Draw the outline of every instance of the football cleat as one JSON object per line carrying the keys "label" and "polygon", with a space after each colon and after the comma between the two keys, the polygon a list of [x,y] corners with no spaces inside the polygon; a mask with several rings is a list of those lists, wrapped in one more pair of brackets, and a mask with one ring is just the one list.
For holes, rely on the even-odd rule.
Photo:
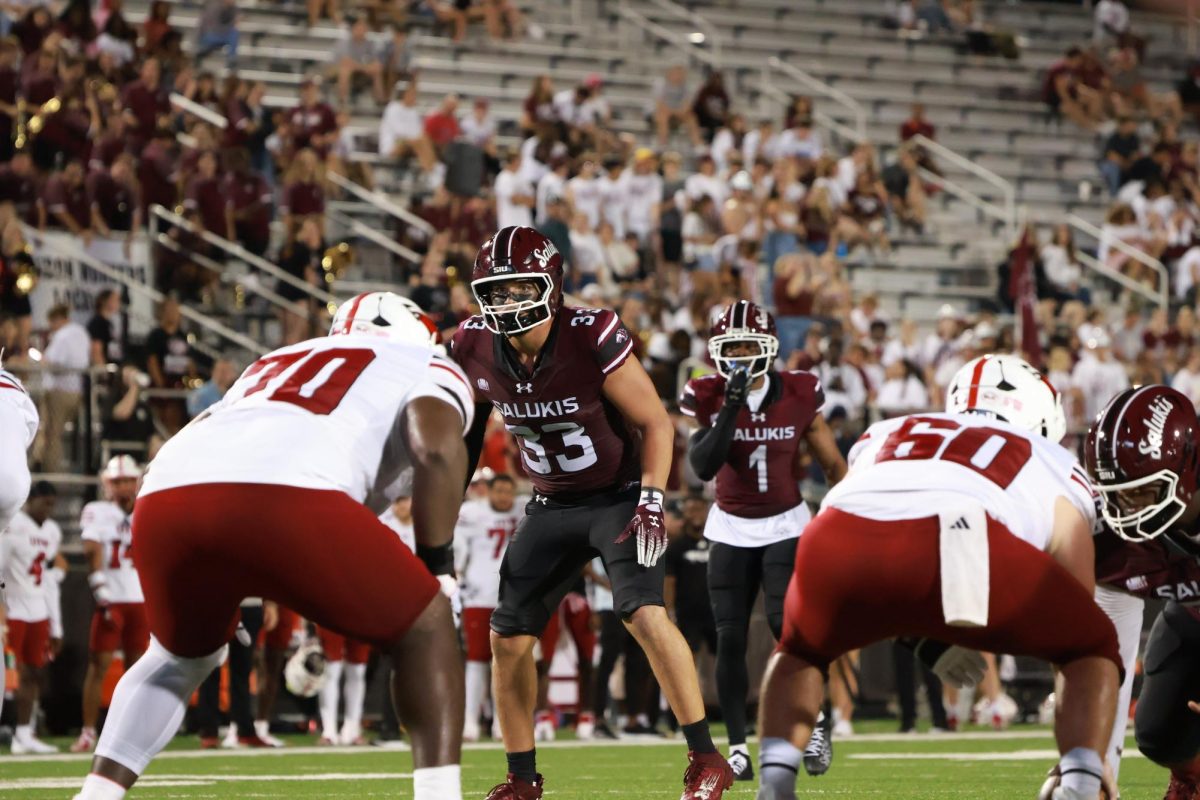
{"label": "football cleat", "polygon": [[1200,783],[1188,777],[1171,773],[1170,780],[1163,800],[1200,800]]}
{"label": "football cleat", "polygon": [[46,743],[35,737],[31,736],[23,739],[14,738],[11,743],[11,751],[13,755],[45,755],[59,753],[58,747]]}
{"label": "football cleat", "polygon": [[[1038,800],[1094,800],[1070,789],[1060,786],[1060,766],[1056,764],[1050,769],[1038,795]],[[1101,800],[1120,800],[1119,791],[1111,780],[1107,767],[1099,796]],[[1186,794],[1176,797],[1168,793],[1166,800],[1187,800],[1192,797],[1200,800],[1200,794],[1192,795]]]}
{"label": "football cleat", "polygon": [[339,746],[336,736],[326,735],[322,735],[316,744],[319,746],[324,747]]}
{"label": "football cleat", "polygon": [[211,736],[202,736],[200,739],[200,748],[204,750],[218,749],[221,745],[221,740],[219,737]]}
{"label": "football cleat", "polygon": [[685,789],[679,800],[720,800],[725,790],[731,788],[734,781],[734,773],[726,759],[716,752],[708,753],[697,753],[693,751],[688,754],[690,763],[684,774]]}
{"label": "football cleat", "polygon": [[96,742],[96,736],[94,732],[88,729],[84,729],[78,738],[69,748],[70,752],[75,753],[85,753],[90,752],[94,749]]}
{"label": "football cleat", "polygon": [[281,748],[286,746],[284,741],[274,736],[270,732],[270,721],[262,720],[254,722],[255,731],[259,739],[266,743],[269,747],[276,748]]}
{"label": "football cleat", "polygon": [[833,754],[832,741],[831,714],[822,712],[812,733],[803,754],[803,761],[806,772],[811,776],[819,776],[825,774],[831,765]]}
{"label": "football cleat", "polygon": [[490,791],[484,800],[540,800],[543,793],[544,778],[541,774],[537,775],[534,782],[530,783],[522,780],[509,773],[506,782],[496,786]]}
{"label": "football cleat", "polygon": [[728,763],[733,772],[735,781],[752,781],[754,778],[754,772],[751,760],[748,754],[739,750],[731,751],[728,759]]}
{"label": "football cleat", "polygon": [[545,711],[536,713],[535,726],[534,734],[535,742],[550,742],[555,740],[556,732],[556,718],[553,712]]}
{"label": "football cleat", "polygon": [[589,740],[595,737],[596,725],[595,716],[589,712],[584,712],[580,714],[576,724],[576,735],[579,740]]}

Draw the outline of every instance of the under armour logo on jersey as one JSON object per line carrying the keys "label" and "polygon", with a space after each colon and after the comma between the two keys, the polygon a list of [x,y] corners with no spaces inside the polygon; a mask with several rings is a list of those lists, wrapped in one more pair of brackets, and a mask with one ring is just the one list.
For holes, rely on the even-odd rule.
{"label": "under armour logo on jersey", "polygon": [[548,501],[548,497],[541,495],[535,495],[534,500],[540,504],[546,505]]}
{"label": "under armour logo on jersey", "polygon": [[533,383],[516,383],[515,386],[517,394],[532,393],[533,391]]}
{"label": "under armour logo on jersey", "polygon": [[965,517],[961,517],[949,527],[952,530],[970,530],[970,526]]}
{"label": "under armour logo on jersey", "polygon": [[491,388],[487,380],[483,378],[479,378],[476,382],[477,387],[482,391],[487,392]]}
{"label": "under armour logo on jersey", "polygon": [[766,416],[765,412],[752,412],[750,414],[752,422],[766,422]]}

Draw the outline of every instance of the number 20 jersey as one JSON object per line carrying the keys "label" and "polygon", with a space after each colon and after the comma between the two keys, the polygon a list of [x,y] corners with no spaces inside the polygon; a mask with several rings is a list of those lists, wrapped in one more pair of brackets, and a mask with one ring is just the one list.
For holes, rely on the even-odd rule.
{"label": "number 20 jersey", "polygon": [[1058,444],[998,420],[976,414],[921,414],[887,420],[871,426],[850,451],[848,475],[827,494],[822,505],[878,521],[926,518],[965,502],[975,502],[1017,537],[1044,551],[1053,531],[1055,499],[1063,496],[1077,508],[1091,527],[1096,513],[1094,494],[1089,479],[1076,457]]}
{"label": "number 20 jersey", "polygon": [[373,336],[350,334],[315,339],[279,349],[252,363],[218,403],[165,444],[144,477],[141,495],[180,486],[211,483],[260,483],[344,492],[357,501],[383,508],[409,462],[400,437],[399,416],[409,402],[424,395],[440,399],[462,413],[464,430],[470,426],[474,400],[461,369],[429,348],[400,343]]}
{"label": "number 20 jersey", "polygon": [[[584,496],[634,483],[640,478],[640,451],[619,410],[603,396],[603,381],[623,364],[633,351],[633,339],[613,311],[563,307],[550,324],[552,328],[531,374],[527,373],[504,338],[487,330],[480,316],[465,320],[454,337],[451,355],[464,368],[478,397],[485,398],[501,413],[508,430],[516,436],[525,468],[536,491],[548,496]],[[656,396],[646,400],[659,403]]]}

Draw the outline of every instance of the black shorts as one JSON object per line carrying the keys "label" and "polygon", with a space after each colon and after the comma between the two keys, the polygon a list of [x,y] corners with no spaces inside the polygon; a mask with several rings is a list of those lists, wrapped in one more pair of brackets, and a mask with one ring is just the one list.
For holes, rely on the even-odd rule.
{"label": "black shorts", "polygon": [[1188,701],[1200,701],[1200,687],[1195,678],[1200,671],[1200,622],[1191,610],[1171,600],[1155,620],[1148,638],[1143,659],[1144,679],[1135,714],[1135,734],[1139,750],[1152,761],[1165,767],[1191,762],[1200,754],[1200,716],[1189,710]]}
{"label": "black shorts", "polygon": [[569,505],[556,503],[549,498],[537,497],[526,506],[526,514],[511,538],[500,567],[499,605],[492,615],[491,628],[502,636],[526,635],[539,636],[563,598],[577,582],[585,565],[598,555],[602,559],[612,586],[614,610],[627,620],[639,608],[650,605],[663,606],[664,559],[651,569],[638,566],[636,536],[618,545],[614,541],[633,517],[638,505],[639,488],[629,490],[597,495]]}

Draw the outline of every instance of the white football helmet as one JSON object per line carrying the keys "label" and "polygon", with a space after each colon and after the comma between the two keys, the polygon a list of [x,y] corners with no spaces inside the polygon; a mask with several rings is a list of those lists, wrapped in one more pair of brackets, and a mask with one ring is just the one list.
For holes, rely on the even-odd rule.
{"label": "white football helmet", "polygon": [[344,303],[337,309],[328,335],[356,333],[377,336],[400,342],[424,345],[432,347],[436,345],[438,333],[435,323],[412,300],[390,292],[369,292],[360,294]]}
{"label": "white football helmet", "polygon": [[284,673],[286,687],[294,695],[304,698],[315,697],[321,690],[326,680],[326,657],[318,641],[314,639],[306,641],[286,663]]}
{"label": "white football helmet", "polygon": [[109,481],[127,478],[136,479],[142,477],[142,468],[132,456],[125,454],[114,456],[109,460],[101,474],[102,479]]}
{"label": "white football helmet", "polygon": [[1012,355],[984,355],[969,362],[960,368],[951,381],[947,390],[946,409],[948,413],[978,412],[988,414],[1056,443],[1066,434],[1066,422],[1059,393],[1042,374],[1022,358]]}

